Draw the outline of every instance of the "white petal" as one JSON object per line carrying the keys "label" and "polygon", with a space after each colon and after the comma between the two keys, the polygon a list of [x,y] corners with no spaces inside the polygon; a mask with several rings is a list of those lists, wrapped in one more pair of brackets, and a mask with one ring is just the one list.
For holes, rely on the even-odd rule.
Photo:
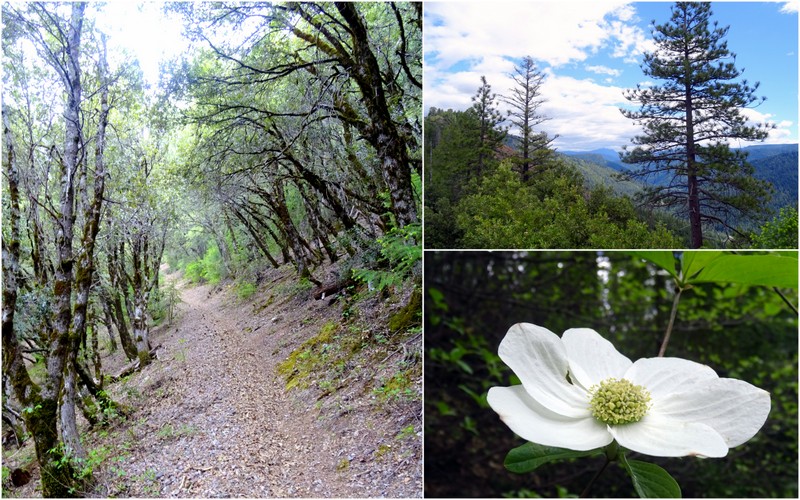
{"label": "white petal", "polygon": [[613,439],[606,426],[591,417],[581,418],[568,418],[549,411],[530,397],[521,384],[510,387],[491,387],[486,398],[489,404],[512,431],[524,439],[538,444],[582,451],[598,448],[608,445]]}
{"label": "white petal", "polygon": [[625,374],[625,378],[637,385],[643,386],[650,392],[654,405],[663,398],[681,392],[690,391],[696,384],[719,378],[711,367],[680,358],[642,358],[633,363]]}
{"label": "white petal", "polygon": [[722,378],[695,385],[691,390],[666,397],[653,407],[652,411],[676,420],[702,423],[711,427],[724,438],[727,446],[732,447],[740,445],[754,436],[763,425],[769,413],[771,404],[769,393],[746,382],[734,379]]}
{"label": "white petal", "polygon": [[560,338],[548,329],[531,324],[519,323],[510,328],[500,345],[498,351],[500,357],[514,372],[519,378],[529,395],[550,410],[564,416],[578,418],[585,417],[591,414],[589,407],[589,396],[584,390],[568,382],[566,376],[569,368],[565,348]]}
{"label": "white petal", "polygon": [[639,421],[634,423],[609,427],[610,432],[620,445],[631,450],[652,456],[671,457],[691,456],[696,455],[708,457],[724,457],[728,451],[728,447],[722,437],[713,428],[701,423],[676,421],[666,417],[649,414]]}
{"label": "white petal", "polygon": [[622,378],[626,371],[632,364],[629,358],[619,353],[611,343],[592,329],[584,328],[575,328],[566,330],[562,336],[562,341],[565,346],[569,363],[571,377],[585,388],[589,389],[593,386],[608,378]]}

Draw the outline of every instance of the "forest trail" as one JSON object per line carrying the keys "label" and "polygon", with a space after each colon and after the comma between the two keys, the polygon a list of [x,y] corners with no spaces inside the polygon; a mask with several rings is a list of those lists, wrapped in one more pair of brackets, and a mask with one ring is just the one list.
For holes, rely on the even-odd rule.
{"label": "forest trail", "polygon": [[236,303],[233,295],[212,290],[211,286],[181,287],[181,303],[174,323],[154,331],[151,341],[158,349],[158,359],[138,373],[115,385],[114,391],[142,400],[121,430],[111,434],[120,464],[109,469],[108,496],[233,497],[308,497],[421,496],[421,465],[407,454],[395,460],[376,451],[378,447],[397,446],[389,422],[381,422],[374,411],[346,411],[332,417],[315,410],[314,401],[305,401],[285,388],[286,383],[277,373],[276,366],[302,340],[296,332],[313,317],[326,314],[324,301],[304,301],[302,309],[291,303],[276,303],[254,314],[255,305]]}

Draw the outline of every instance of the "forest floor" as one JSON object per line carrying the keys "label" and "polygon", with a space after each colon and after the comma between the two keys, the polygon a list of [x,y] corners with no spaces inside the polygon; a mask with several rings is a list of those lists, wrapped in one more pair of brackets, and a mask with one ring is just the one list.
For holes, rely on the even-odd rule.
{"label": "forest floor", "polygon": [[[88,496],[131,497],[422,497],[421,337],[413,328],[401,334],[369,326],[386,323],[386,317],[403,306],[409,295],[392,299],[362,297],[356,304],[346,300],[313,300],[309,288],[299,289],[291,269],[267,272],[257,293],[246,300],[239,299],[231,286],[192,286],[177,281],[181,301],[171,325],[164,324],[151,332],[151,345],[157,347],[157,358],[147,367],[109,386],[107,390],[124,407],[127,418],[114,418],[111,425],[86,432],[86,447],[95,463],[96,484]],[[13,496],[41,496],[35,460],[31,466],[34,481],[3,493]],[[106,373],[117,373],[128,363],[119,351],[102,360]]]}

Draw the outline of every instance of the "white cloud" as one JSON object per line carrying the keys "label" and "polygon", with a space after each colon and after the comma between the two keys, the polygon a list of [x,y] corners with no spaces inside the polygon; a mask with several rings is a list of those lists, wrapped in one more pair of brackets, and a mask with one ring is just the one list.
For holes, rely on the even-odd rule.
{"label": "white cloud", "polygon": [[[466,109],[471,105],[471,99],[480,85],[480,77],[484,75],[496,94],[505,95],[515,85],[509,75],[521,57],[531,56],[548,76],[542,88],[542,95],[547,101],[541,108],[542,113],[552,118],[541,127],[550,134],[560,134],[555,145],[572,149],[589,149],[627,142],[634,130],[632,124],[617,110],[624,102],[621,88],[608,85],[623,72],[619,69],[601,65],[589,65],[586,69],[604,77],[604,84],[558,75],[558,69],[566,65],[571,67],[602,51],[608,51],[613,58],[631,61],[649,48],[648,34],[632,23],[638,21],[634,7],[621,0],[610,0],[601,2],[575,1],[504,2],[499,9],[482,2],[431,2],[425,4],[425,108]],[[498,102],[496,106],[505,112],[506,106]]]}
{"label": "white cloud", "polygon": [[610,68],[600,65],[591,65],[585,67],[586,70],[593,73],[614,76],[619,76],[622,72],[621,70]]}
{"label": "white cloud", "polygon": [[625,2],[618,0],[599,2],[504,2],[501,8],[493,8],[482,2],[430,2],[425,5],[425,44],[426,54],[435,56],[431,63],[447,69],[460,61],[498,55],[519,58],[529,55],[539,61],[555,66],[583,60],[607,44],[612,44],[619,49],[617,57],[627,57],[643,50],[646,37],[639,28],[623,24],[633,19],[635,11]]}
{"label": "white cloud", "polygon": [[605,147],[617,147],[627,144],[632,136],[640,130],[633,122],[622,115],[619,109],[627,103],[623,95],[623,88],[615,86],[601,85],[588,80],[581,80],[566,76],[560,76],[551,72],[542,87],[542,92],[548,101],[542,105],[541,112],[552,119],[543,124],[543,129],[550,134],[558,134],[559,138],[554,142],[557,147],[575,150],[587,150]]}
{"label": "white cloud", "polygon": [[[502,2],[499,9],[480,2],[445,3],[431,2],[425,5],[425,107],[464,109],[471,105],[471,99],[480,85],[480,77],[484,75],[495,93],[506,96],[514,84],[509,75],[520,58],[530,55],[547,76],[541,90],[545,102],[539,111],[550,119],[539,127],[551,135],[559,134],[555,144],[559,149],[586,150],[604,147],[619,147],[630,143],[630,138],[641,133],[641,128],[621,114],[619,108],[636,109],[623,96],[624,88],[614,83],[622,74],[623,64],[613,65],[613,58],[630,63],[656,47],[645,30],[633,24],[639,21],[634,6],[623,2],[540,1],[536,2]],[[769,135],[767,143],[798,142],[792,132],[797,124],[783,121]],[[612,57],[612,62],[590,63],[586,62],[595,54]],[[598,75],[595,81],[575,73],[578,68]],[[752,121],[764,121],[763,117],[750,113]],[[499,101],[496,106],[505,113],[507,106]],[[653,86],[651,81],[643,81],[642,87]]]}
{"label": "white cloud", "polygon": [[764,113],[752,108],[746,108],[739,111],[747,118],[747,124],[753,126],[760,124],[774,125],[776,127],[769,131],[769,136],[762,142],[754,141],[747,141],[746,144],[774,144],[797,143],[798,139],[792,130],[794,123],[789,120],[784,120],[776,121],[774,116],[770,113]]}
{"label": "white cloud", "polygon": [[800,0],[792,0],[784,3],[780,10],[781,13],[788,13],[786,14],[797,13],[800,9]]}

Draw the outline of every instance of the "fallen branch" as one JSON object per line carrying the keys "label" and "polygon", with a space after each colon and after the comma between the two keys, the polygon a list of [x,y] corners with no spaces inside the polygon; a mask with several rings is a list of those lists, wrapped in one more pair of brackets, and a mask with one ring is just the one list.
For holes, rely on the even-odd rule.
{"label": "fallen branch", "polygon": [[328,284],[319,286],[314,292],[313,296],[315,300],[319,300],[332,295],[352,285],[356,284],[355,280],[351,278],[347,278],[347,279],[333,283]]}
{"label": "fallen branch", "polygon": [[[111,383],[114,383],[127,376],[137,371],[141,368],[139,358],[133,364],[123,369],[120,373],[116,375],[111,377]],[[150,356],[153,357],[156,355],[156,351],[162,347],[160,344],[155,347],[149,351]]]}

